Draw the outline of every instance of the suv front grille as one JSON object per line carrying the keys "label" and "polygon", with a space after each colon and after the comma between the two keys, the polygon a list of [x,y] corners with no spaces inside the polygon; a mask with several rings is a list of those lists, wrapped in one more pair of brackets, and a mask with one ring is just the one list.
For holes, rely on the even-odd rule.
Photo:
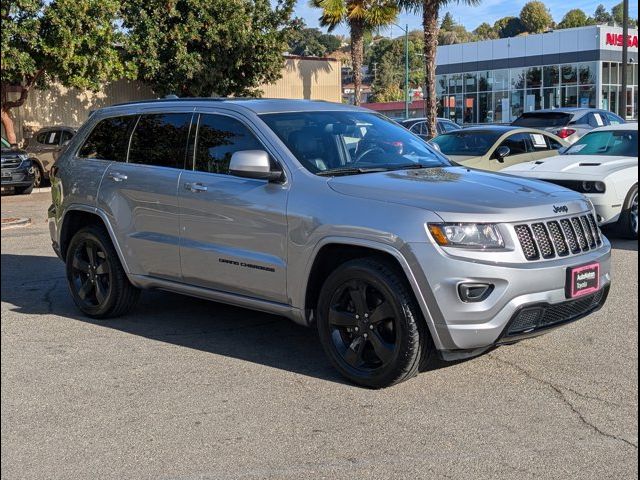
{"label": "suv front grille", "polygon": [[1,163],[1,167],[2,169],[7,168],[11,168],[11,169],[19,167],[22,162],[22,160],[18,158],[11,158],[7,159],[3,159]]}
{"label": "suv front grille", "polygon": [[544,222],[539,222],[529,225],[515,225],[515,231],[526,259],[532,261],[542,259],[552,259],[558,257],[563,257],[571,254],[575,255],[595,249],[602,245],[603,241],[595,219],[591,214]]}

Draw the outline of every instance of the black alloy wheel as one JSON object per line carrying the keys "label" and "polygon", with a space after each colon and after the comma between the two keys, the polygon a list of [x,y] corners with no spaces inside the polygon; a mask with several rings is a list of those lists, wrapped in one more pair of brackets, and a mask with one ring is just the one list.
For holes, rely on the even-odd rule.
{"label": "black alloy wheel", "polygon": [[73,237],[66,252],[66,267],[67,279],[71,294],[75,303],[84,314],[96,318],[109,318],[119,316],[129,311],[135,304],[141,291],[130,283],[108,234],[104,227],[97,225],[92,225],[79,230]]}
{"label": "black alloy wheel", "polygon": [[111,291],[112,279],[111,269],[106,257],[106,253],[97,242],[91,239],[86,239],[77,245],[73,253],[71,265],[70,281],[73,289],[77,294],[82,304],[81,309],[87,309],[98,308],[105,303]]}
{"label": "black alloy wheel", "polygon": [[370,283],[362,279],[355,279],[347,282],[339,287],[332,297],[328,317],[333,345],[348,365],[354,368],[369,371],[374,371],[388,364],[398,352],[398,342],[396,320],[398,314],[389,300]]}
{"label": "black alloy wheel", "polygon": [[346,262],[329,275],[321,290],[317,311],[318,330],[321,343],[329,359],[339,372],[354,383],[371,388],[382,388],[399,383],[415,375],[421,363],[424,364],[432,350],[428,331],[404,274],[392,265],[375,259],[365,258]]}

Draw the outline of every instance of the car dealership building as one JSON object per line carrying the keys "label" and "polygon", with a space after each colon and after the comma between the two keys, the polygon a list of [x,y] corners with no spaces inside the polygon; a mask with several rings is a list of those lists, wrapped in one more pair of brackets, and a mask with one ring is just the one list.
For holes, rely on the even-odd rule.
{"label": "car dealership building", "polygon": [[[595,107],[609,110],[629,119],[638,118],[638,30],[630,30],[628,39],[629,63],[627,71],[627,92],[622,92],[621,64],[622,60],[622,28],[605,26],[590,26],[552,31],[547,33],[439,47],[437,54],[437,94],[439,98],[439,115],[461,123],[510,122],[523,112],[545,108],[570,107]],[[627,112],[621,112],[621,97],[625,93],[627,97]]]}
{"label": "car dealership building", "polygon": [[[558,30],[540,34],[438,47],[436,72],[437,76],[438,115],[460,123],[493,123],[510,122],[523,112],[545,108],[570,107],[595,107],[609,110],[629,119],[638,119],[638,31],[630,29],[628,38],[629,64],[627,72],[627,112],[621,112],[622,79],[621,72],[623,35],[622,28],[606,26],[589,26],[578,28]],[[363,105],[395,118],[404,117],[404,101]],[[410,117],[424,116],[424,104],[419,91],[410,107]]]}

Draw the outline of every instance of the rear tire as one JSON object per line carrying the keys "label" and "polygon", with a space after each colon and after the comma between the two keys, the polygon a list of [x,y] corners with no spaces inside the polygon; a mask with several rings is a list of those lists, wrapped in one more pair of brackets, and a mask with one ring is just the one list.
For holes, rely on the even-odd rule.
{"label": "rear tire", "polygon": [[405,278],[393,267],[374,259],[358,259],[343,264],[328,277],[322,288],[318,304],[317,323],[321,343],[330,361],[341,374],[351,381],[359,385],[372,388],[383,388],[402,382],[416,375],[422,362],[431,350],[428,331]]}
{"label": "rear tire", "polygon": [[635,240],[638,240],[638,185],[635,185],[627,195],[620,218],[617,224],[617,228],[620,235],[624,238]]}
{"label": "rear tire", "polygon": [[73,300],[83,313],[94,318],[111,318],[123,315],[132,309],[138,299],[140,291],[129,282],[108,234],[104,228],[97,226],[89,226],[80,230],[73,236],[66,254],[66,271],[68,283]]}

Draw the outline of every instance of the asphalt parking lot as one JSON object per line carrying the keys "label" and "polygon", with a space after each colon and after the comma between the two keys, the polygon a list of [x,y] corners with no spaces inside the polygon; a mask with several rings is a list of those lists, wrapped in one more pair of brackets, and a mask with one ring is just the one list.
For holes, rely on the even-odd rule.
{"label": "asphalt parking lot", "polygon": [[51,249],[45,218],[50,193],[2,197],[2,217],[32,217],[30,226],[1,231],[1,381],[2,479],[139,479],[462,478],[563,478],[614,479],[637,478],[638,446],[638,242],[614,241],[614,283],[610,300],[601,312],[545,336],[499,349],[475,359],[426,372],[399,386],[375,392],[346,384],[325,359],[314,332],[277,317],[171,294],[146,291],[133,314],[116,320],[95,321],[78,314],[66,290],[63,266]]}

